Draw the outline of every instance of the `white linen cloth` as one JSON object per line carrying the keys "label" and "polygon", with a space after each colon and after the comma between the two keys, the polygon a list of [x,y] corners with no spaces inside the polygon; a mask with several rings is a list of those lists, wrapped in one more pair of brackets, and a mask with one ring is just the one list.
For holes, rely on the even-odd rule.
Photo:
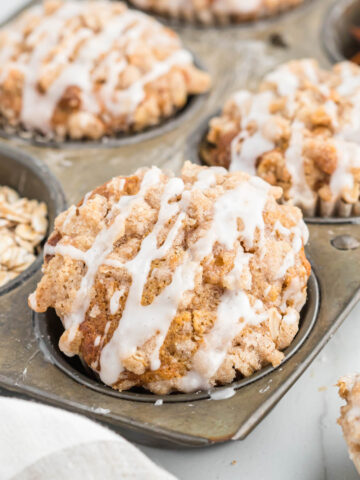
{"label": "white linen cloth", "polygon": [[0,398],[0,480],[7,480],[177,480],[173,476],[157,466],[134,446],[112,431],[82,416],[34,402],[4,397]]}

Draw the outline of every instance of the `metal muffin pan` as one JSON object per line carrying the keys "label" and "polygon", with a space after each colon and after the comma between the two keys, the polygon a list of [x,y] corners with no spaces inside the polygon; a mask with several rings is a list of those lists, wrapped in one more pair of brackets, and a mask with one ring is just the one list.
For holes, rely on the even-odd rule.
{"label": "metal muffin pan", "polygon": [[[78,362],[66,359],[57,349],[56,340],[62,328],[50,312],[45,315],[33,315],[27,305],[27,295],[34,290],[41,275],[39,271],[0,297],[0,386],[16,394],[23,395],[93,417],[120,431],[133,440],[166,446],[173,444],[195,447],[244,438],[274,406],[309,365],[336,330],[360,297],[360,229],[357,218],[343,220],[333,219],[309,224],[310,241],[306,249],[314,272],[309,284],[309,298],[302,316],[301,328],[282,365],[275,369],[269,367],[245,381],[235,383],[236,395],[223,400],[208,399],[208,393],[188,396],[180,394],[166,396],[162,406],[155,406],[155,401],[160,397],[139,391],[117,394],[86,374]],[[188,48],[204,61],[213,78],[213,89],[197,111],[174,129],[154,138],[148,138],[133,144],[113,147],[52,148],[30,144],[15,137],[2,142],[18,146],[47,165],[60,182],[70,203],[78,202],[86,192],[116,175],[130,174],[138,167],[154,164],[163,168],[178,171],[190,150],[189,138],[210,115],[221,107],[232,92],[239,88],[255,88],[258,82],[269,69],[282,62],[294,58],[315,57],[323,64],[328,63],[320,42],[320,32],[324,17],[331,4],[329,0],[310,2],[307,9],[300,8],[273,21],[254,24],[254,28],[198,28],[194,26],[180,26],[176,27]],[[278,48],[269,40],[274,34],[284,40]],[[305,39],[303,25],[307,25],[307,34]]]}

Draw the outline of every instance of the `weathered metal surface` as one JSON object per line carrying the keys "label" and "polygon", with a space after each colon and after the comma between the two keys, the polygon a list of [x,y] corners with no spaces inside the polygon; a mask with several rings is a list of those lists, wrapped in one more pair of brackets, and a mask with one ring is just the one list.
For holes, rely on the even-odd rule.
{"label": "weathered metal surface", "polygon": [[[174,395],[164,398],[163,406],[153,406],[159,397],[140,392],[117,394],[97,383],[95,379],[87,378],[79,363],[65,359],[56,349],[55,339],[59,332],[51,321],[51,315],[33,317],[27,306],[27,296],[34,288],[40,276],[39,270],[20,284],[0,293],[0,386],[18,394],[22,394],[96,418],[121,431],[134,440],[166,445],[170,442],[188,446],[202,446],[233,439],[243,439],[270,410],[302,373],[333,334],[360,297],[360,247],[356,248],[356,241],[360,240],[360,226],[357,218],[345,221],[312,221],[309,225],[311,237],[307,250],[315,274],[310,281],[308,303],[302,315],[302,326],[293,346],[292,355],[277,369],[268,368],[247,381],[237,383],[238,390],[232,398],[217,401],[209,399],[207,394],[189,395]],[[319,39],[323,18],[331,2],[327,0],[317,0],[274,20],[241,27],[216,28],[176,27],[187,45],[199,58],[213,76],[213,88],[211,93],[187,119],[173,130],[131,145],[114,146],[94,145],[74,148],[56,149],[37,146],[15,138],[4,140],[4,144],[16,145],[44,162],[61,182],[69,203],[77,202],[87,191],[116,175],[130,173],[141,166],[154,164],[167,169],[178,170],[188,155],[194,156],[194,134],[207,116],[220,108],[226,98],[237,88],[254,88],[261,77],[276,64],[297,57],[316,57],[326,66],[327,60]],[[338,242],[333,239],[347,235],[356,240],[348,250],[335,248]],[[287,47],[277,47],[269,40],[279,34]],[[1,183],[6,183],[7,178],[1,178]]]}

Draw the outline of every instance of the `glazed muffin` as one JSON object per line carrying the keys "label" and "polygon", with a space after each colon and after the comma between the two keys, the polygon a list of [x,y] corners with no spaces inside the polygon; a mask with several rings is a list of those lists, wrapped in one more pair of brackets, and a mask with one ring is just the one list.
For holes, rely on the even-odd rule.
{"label": "glazed muffin", "polygon": [[89,193],[78,206],[73,206],[56,219],[55,228],[46,245],[42,279],[29,299],[30,308],[43,313],[50,307],[55,309],[65,328],[58,345],[66,355],[79,355],[100,377],[103,382],[121,391],[138,385],[160,394],[176,391],[189,392],[229,383],[239,376],[248,376],[268,364],[279,365],[284,357],[282,351],[291,343],[299,328],[299,313],[306,299],[306,288],[311,269],[303,248],[308,235],[300,210],[296,207],[279,205],[276,201],[282,190],[271,186],[259,178],[240,172],[230,173],[221,168],[201,167],[186,162],[180,177],[170,177],[155,167],[140,170],[130,177],[118,177]]}
{"label": "glazed muffin", "polygon": [[224,24],[233,22],[237,23],[249,21],[277,14],[282,11],[297,6],[305,0],[130,0],[134,5],[144,10],[174,18],[205,24],[210,24],[219,23]]}
{"label": "glazed muffin", "polygon": [[360,374],[343,377],[338,382],[340,396],[347,401],[346,405],[341,407],[341,415],[338,421],[339,424],[342,428],[344,436],[348,446],[350,457],[359,473],[360,473]]}
{"label": "glazed muffin", "polygon": [[29,9],[13,23],[0,31],[0,112],[3,125],[25,129],[30,132],[39,132],[49,138],[96,139],[118,133],[141,131],[172,116],[187,103],[189,96],[203,93],[209,89],[210,81],[208,74],[195,67],[192,55],[184,49],[177,34],[146,15],[129,9],[123,3],[106,1],[63,2],[59,0],[49,0]]}
{"label": "glazed muffin", "polygon": [[272,184],[283,187],[283,201],[300,206],[306,215],[319,214],[323,216],[360,214],[359,194],[360,186],[360,68],[347,62],[336,65],[331,71],[322,70],[314,60],[299,60],[283,65],[266,76],[258,91],[254,93],[244,90],[235,93],[226,104],[220,116],[211,119],[208,132],[200,147],[200,157],[206,164],[224,166],[232,171],[239,170],[258,175]]}

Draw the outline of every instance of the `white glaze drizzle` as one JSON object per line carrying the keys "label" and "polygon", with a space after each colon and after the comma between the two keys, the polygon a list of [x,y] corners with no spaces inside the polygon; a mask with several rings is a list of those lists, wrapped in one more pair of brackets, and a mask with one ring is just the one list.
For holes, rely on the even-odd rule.
{"label": "white glaze drizzle", "polygon": [[274,225],[274,231],[277,232],[286,237],[292,236],[292,247],[295,254],[299,252],[302,246],[306,244],[308,241],[309,236],[309,232],[307,227],[301,218],[296,226],[289,229],[284,227],[278,219]]}
{"label": "white glaze drizzle", "polygon": [[288,269],[295,265],[295,254],[293,250],[291,249],[286,255],[281,266],[280,267],[276,275],[275,279],[280,279],[284,277]]}
{"label": "white glaze drizzle", "polygon": [[303,163],[303,159],[304,125],[298,121],[293,122],[291,138],[288,149],[286,151],[285,156],[287,169],[291,176],[292,182],[290,190],[290,195],[294,202],[306,208],[312,206],[314,202],[314,194],[308,185],[306,180]]}
{"label": "white glaze drizzle", "polygon": [[252,278],[249,266],[249,263],[254,254],[244,252],[243,247],[239,245],[235,256],[233,269],[226,275],[225,279],[227,288],[233,290],[237,288],[241,288],[243,286],[245,290],[250,290],[252,283]]}
{"label": "white glaze drizzle", "polygon": [[278,94],[283,97],[286,97],[286,106],[285,106],[287,113],[290,117],[294,115],[297,106],[296,99],[296,94],[300,84],[298,77],[292,72],[290,67],[286,64],[279,67],[265,77],[265,81],[270,83],[274,85]]}
{"label": "white glaze drizzle", "polygon": [[335,140],[335,145],[337,152],[338,160],[336,169],[331,177],[330,184],[330,188],[334,196],[337,197],[340,193],[346,189],[351,190],[354,185],[354,177],[351,171],[352,168],[360,168],[360,150],[359,146],[353,143],[341,141],[342,140]]}
{"label": "white glaze drizzle", "polygon": [[283,294],[282,301],[280,308],[281,312],[286,312],[287,308],[287,300],[291,299],[293,303],[294,307],[297,311],[300,311],[306,299],[305,293],[301,289],[301,280],[297,277],[292,277],[290,284],[286,289]]}
{"label": "white glaze drizzle", "polygon": [[283,66],[268,74],[265,78],[266,81],[275,85],[277,90],[278,94],[282,96],[290,97],[294,96],[299,86],[299,79],[295,74],[291,72],[290,68]]}
{"label": "white glaze drizzle", "polygon": [[235,389],[232,387],[228,387],[224,389],[213,390],[209,392],[211,401],[212,400],[225,400],[234,396],[236,393]]}
{"label": "white glaze drizzle", "polygon": [[207,169],[203,170],[200,171],[197,177],[197,181],[194,183],[193,188],[196,189],[204,190],[213,186],[216,185],[216,174],[220,174],[222,175],[226,174],[226,169],[221,167],[212,167],[211,169]]}
{"label": "white glaze drizzle", "polygon": [[299,318],[299,312],[293,308],[288,308],[282,320],[284,322],[289,325],[297,323]]}
{"label": "white glaze drizzle", "polygon": [[[191,247],[190,247],[195,260],[201,260],[212,252],[213,245],[218,242],[230,250],[234,248],[234,244],[238,237],[242,238],[246,246],[249,248],[253,245],[256,228],[259,230],[261,236],[264,228],[263,213],[268,193],[270,186],[260,178],[256,177],[250,177],[248,181],[242,182],[239,187],[226,192],[216,201],[214,209],[214,217],[210,227],[200,239]],[[239,232],[237,226],[237,219],[242,218],[244,225],[243,230]]]}
{"label": "white glaze drizzle", "polygon": [[202,389],[207,389],[211,387],[211,381],[222,364],[234,338],[239,335],[246,325],[257,325],[266,320],[268,314],[263,310],[263,306],[261,300],[256,300],[254,306],[251,306],[248,295],[243,291],[238,290],[234,291],[226,291],[217,310],[217,320],[209,333],[203,338],[203,342],[193,357],[192,362],[192,368],[190,372],[179,380],[179,384],[182,390],[190,392]]}

